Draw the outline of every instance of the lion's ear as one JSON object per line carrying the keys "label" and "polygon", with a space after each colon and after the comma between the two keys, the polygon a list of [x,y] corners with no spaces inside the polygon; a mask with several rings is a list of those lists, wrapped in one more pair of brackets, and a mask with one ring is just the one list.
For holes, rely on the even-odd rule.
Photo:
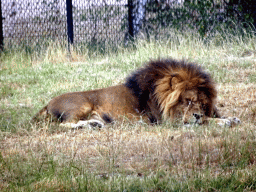
{"label": "lion's ear", "polygon": [[206,82],[205,79],[200,78],[199,81],[198,79],[199,84],[204,84]]}
{"label": "lion's ear", "polygon": [[180,78],[179,74],[176,73],[171,76],[170,84],[173,89],[174,89],[177,84],[181,82],[181,78]]}
{"label": "lion's ear", "polygon": [[[206,82],[204,79],[200,78],[198,79],[193,80],[195,81],[194,84],[197,84],[199,86],[204,86]],[[193,82],[193,81],[192,80],[192,82]]]}

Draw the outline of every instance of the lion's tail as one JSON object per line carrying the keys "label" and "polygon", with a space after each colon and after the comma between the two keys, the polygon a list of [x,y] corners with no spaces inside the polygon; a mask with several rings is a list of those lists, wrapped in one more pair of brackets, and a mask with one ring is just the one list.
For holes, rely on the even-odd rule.
{"label": "lion's tail", "polygon": [[42,108],[39,112],[34,115],[31,120],[33,122],[38,122],[40,120],[44,119],[45,120],[46,119],[48,115],[48,113],[47,106],[48,108],[47,104],[46,106]]}

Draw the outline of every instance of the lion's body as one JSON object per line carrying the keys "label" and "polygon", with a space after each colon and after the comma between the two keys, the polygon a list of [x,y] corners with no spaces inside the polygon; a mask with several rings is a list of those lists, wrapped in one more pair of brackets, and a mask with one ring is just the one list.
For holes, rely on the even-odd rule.
{"label": "lion's body", "polygon": [[89,91],[81,92],[72,92],[61,95],[54,98],[50,101],[48,105],[41,110],[35,117],[51,115],[55,119],[61,122],[75,122],[81,120],[85,120],[96,114],[102,119],[107,122],[112,122],[113,119],[117,119],[122,116],[127,116],[127,118],[139,117],[139,112],[137,109],[138,101],[127,87],[123,85],[118,85],[111,87]]}
{"label": "lion's body", "polygon": [[[36,114],[33,119],[44,118],[50,115],[54,119],[64,123],[73,123],[74,127],[78,125],[83,125],[88,121],[94,121],[105,123],[109,123],[122,117],[138,121],[141,117],[148,123],[160,123],[162,118],[174,120],[178,117],[182,117],[184,123],[188,123],[190,118],[196,117],[196,121],[202,117],[219,117],[215,105],[217,94],[215,86],[210,76],[202,70],[199,66],[182,61],[180,62],[173,60],[159,60],[150,62],[127,78],[126,82],[123,84],[106,88],[82,92],[74,92],[63,94],[52,99],[49,104]],[[80,121],[83,123],[74,124]]]}

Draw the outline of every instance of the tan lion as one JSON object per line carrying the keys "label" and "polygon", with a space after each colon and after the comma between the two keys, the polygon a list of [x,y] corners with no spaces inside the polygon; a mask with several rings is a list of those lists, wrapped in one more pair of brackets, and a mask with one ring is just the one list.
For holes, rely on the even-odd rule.
{"label": "tan lion", "polygon": [[161,123],[163,119],[172,121],[180,117],[185,125],[193,123],[200,124],[206,123],[213,119],[220,125],[226,125],[230,126],[241,121],[236,118],[222,119],[219,114],[215,106],[217,92],[213,81],[210,76],[206,73],[197,65],[183,61],[178,61],[171,59],[161,60],[151,61],[127,78],[124,84],[101,89],[82,92],[72,92],[61,95],[54,98],[42,109],[32,119],[37,120],[49,118],[53,121],[58,121],[62,123],[61,125],[72,127],[82,127],[86,125],[103,127],[105,123],[110,123],[124,117],[136,121],[143,119],[144,122],[151,124]]}

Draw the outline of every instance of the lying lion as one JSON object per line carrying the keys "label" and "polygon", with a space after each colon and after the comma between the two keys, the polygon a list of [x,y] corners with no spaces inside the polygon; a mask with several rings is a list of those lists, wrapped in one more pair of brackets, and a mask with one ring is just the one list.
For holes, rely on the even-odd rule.
{"label": "lying lion", "polygon": [[110,123],[124,117],[137,121],[141,119],[145,122],[151,124],[156,124],[161,123],[163,119],[172,121],[181,118],[184,124],[192,124],[190,123],[203,124],[212,120],[216,121],[220,125],[226,125],[231,126],[240,122],[238,118],[231,118],[225,119],[221,118],[215,106],[217,94],[215,85],[209,74],[205,73],[200,67],[194,64],[169,59],[167,60],[158,60],[150,62],[127,78],[124,84],[101,89],[82,92],[72,92],[61,95],[54,98],[42,109],[32,119],[37,120],[50,118],[53,121],[59,121],[62,125],[74,128],[86,126],[86,125],[103,127],[106,123]]}

